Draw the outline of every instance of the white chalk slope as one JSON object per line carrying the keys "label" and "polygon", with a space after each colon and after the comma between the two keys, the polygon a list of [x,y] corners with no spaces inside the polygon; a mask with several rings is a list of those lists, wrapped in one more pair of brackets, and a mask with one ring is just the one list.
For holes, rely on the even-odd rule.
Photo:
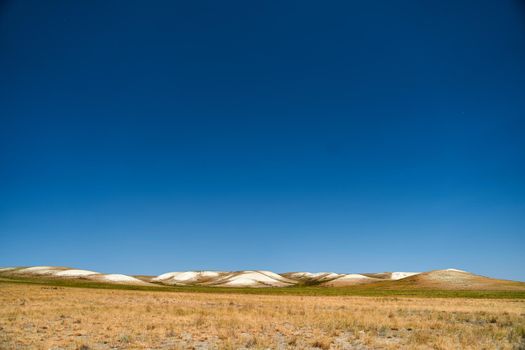
{"label": "white chalk slope", "polygon": [[162,274],[152,279],[152,282],[160,282],[166,284],[170,284],[174,285],[181,284],[192,284],[209,281],[218,277],[225,274],[224,272],[212,271],[188,271],[184,272],[170,272]]}
{"label": "white chalk slope", "polygon": [[392,272],[391,275],[391,279],[393,280],[397,280],[412,276],[419,274],[419,272]]}
{"label": "white chalk slope", "polygon": [[316,284],[331,286],[342,286],[374,282],[386,279],[391,280],[396,280],[415,275],[415,272],[400,272],[384,273],[368,275],[351,273],[352,274],[343,274],[332,272],[297,272],[285,273],[281,275],[270,271],[260,270],[248,270],[246,271],[229,272],[209,271],[188,271],[170,272],[162,274],[152,279],[152,282],[169,285],[202,285],[228,287],[280,287],[291,286],[299,283]]}
{"label": "white chalk slope", "polygon": [[354,273],[346,274],[341,274],[333,272],[320,272],[316,273],[306,272],[295,272],[284,274],[284,275],[292,279],[300,281],[304,283],[314,283],[329,286],[341,286],[357,284],[369,283],[382,280],[398,280],[418,274],[417,272],[388,272],[373,274],[358,274]]}
{"label": "white chalk slope", "polygon": [[170,272],[159,275],[150,281],[170,285],[203,285],[233,287],[280,287],[292,285],[298,282],[269,271],[254,271],[250,270],[248,271],[229,272],[209,271],[197,271],[175,272]]}
{"label": "white chalk slope", "polygon": [[[294,272],[279,274],[265,270],[251,270],[231,272],[219,271],[186,271],[168,272],[155,277],[143,276],[139,278],[122,274],[105,274],[98,272],[64,267],[44,266],[34,266],[32,267],[12,267],[0,268],[0,274],[6,274],[28,276],[38,276],[56,278],[90,280],[105,283],[112,283],[138,285],[182,285],[196,285],[230,287],[286,287],[298,284],[330,286],[346,286],[388,280],[398,280],[421,274],[417,272],[390,272],[359,274],[355,273],[315,272]],[[448,269],[442,271],[463,272],[462,270]]]}
{"label": "white chalk slope", "polygon": [[314,273],[308,272],[295,272],[287,274],[293,279],[306,280],[324,281],[334,279],[342,276],[345,274],[340,274],[332,272],[318,272]]}
{"label": "white chalk slope", "polygon": [[97,272],[88,270],[74,269],[64,267],[42,266],[33,266],[35,267],[19,268],[8,268],[0,269],[0,272],[6,272],[11,274],[29,276],[34,275],[38,276],[69,279],[76,278],[93,280],[93,281],[123,284],[140,285],[150,285],[150,284],[134,277],[121,274],[104,274]]}
{"label": "white chalk slope", "polygon": [[242,271],[230,274],[219,280],[214,284],[227,287],[282,287],[294,285],[297,281],[292,280],[270,271],[258,270],[253,271],[249,270],[250,271]]}

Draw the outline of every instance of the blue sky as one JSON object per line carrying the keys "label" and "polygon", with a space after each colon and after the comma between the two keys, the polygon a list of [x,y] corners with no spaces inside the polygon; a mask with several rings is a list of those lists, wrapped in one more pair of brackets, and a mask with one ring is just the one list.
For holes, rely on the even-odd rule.
{"label": "blue sky", "polygon": [[380,1],[293,2],[135,1],[3,1],[0,10],[0,265],[64,265],[110,272],[150,274],[189,269],[269,269],[278,272],[301,270],[352,272],[420,270],[455,267],[490,276],[525,280],[525,7],[521,1]]}

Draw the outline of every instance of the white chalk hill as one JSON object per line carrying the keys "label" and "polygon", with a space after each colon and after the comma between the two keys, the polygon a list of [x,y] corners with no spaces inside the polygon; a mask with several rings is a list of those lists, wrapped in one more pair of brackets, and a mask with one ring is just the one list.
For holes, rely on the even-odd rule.
{"label": "white chalk hill", "polygon": [[94,271],[63,267],[49,266],[34,266],[32,267],[22,267],[0,268],[0,275],[50,278],[87,280],[102,283],[109,283],[146,286],[158,285],[189,286],[193,285],[227,287],[251,287],[255,288],[272,287],[286,287],[296,285],[316,285],[337,287],[368,283],[384,280],[398,280],[419,274],[412,272],[393,272],[370,274],[349,274],[330,272],[294,272],[279,274],[264,270],[251,270],[230,272],[220,271],[190,271],[168,272],[155,277],[149,276],[132,276],[121,274],[106,274]]}
{"label": "white chalk hill", "polygon": [[247,271],[229,272],[205,271],[168,272],[152,279],[151,281],[171,285],[202,285],[232,287],[281,287],[294,285],[298,282],[270,271],[254,270]]}
{"label": "white chalk hill", "polygon": [[0,269],[0,273],[4,272],[11,275],[28,276],[37,276],[53,278],[70,279],[77,279],[90,280],[98,282],[134,285],[151,285],[151,284],[134,277],[122,274],[105,274],[88,270],[74,269],[65,267],[43,266],[33,266],[35,267],[15,268],[8,268]]}

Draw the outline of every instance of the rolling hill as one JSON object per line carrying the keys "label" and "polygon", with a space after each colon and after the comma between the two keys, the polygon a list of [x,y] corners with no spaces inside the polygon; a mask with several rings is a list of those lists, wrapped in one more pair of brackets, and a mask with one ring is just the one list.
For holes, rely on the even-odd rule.
{"label": "rolling hill", "polygon": [[137,286],[156,286],[160,287],[183,286],[241,288],[266,288],[271,287],[278,288],[287,287],[316,286],[320,288],[355,288],[369,290],[491,290],[525,291],[525,283],[491,278],[456,269],[436,270],[422,273],[412,272],[351,273],[319,272],[292,272],[280,274],[264,270],[252,270],[228,272],[224,271],[188,271],[170,272],[155,276],[135,276],[120,274],[107,274],[94,271],[66,267],[44,266],[34,266],[32,267],[18,267],[0,268],[0,278],[34,279],[49,280],[64,280],[84,282],[95,282],[101,284],[115,284]]}
{"label": "rolling hill", "polygon": [[525,283],[521,282],[497,279],[487,277],[456,269],[448,269],[444,270],[436,270],[422,273],[390,282],[392,283],[381,285],[385,288],[396,289],[423,289],[446,290],[525,290]]}
{"label": "rolling hill", "polygon": [[145,286],[152,285],[152,284],[135,277],[122,274],[105,274],[93,271],[69,268],[65,267],[41,266],[35,266],[33,267],[28,267],[4,268],[0,269],[0,276],[10,276],[34,278],[37,277],[55,279],[70,279],[87,280],[100,283],[121,284]]}

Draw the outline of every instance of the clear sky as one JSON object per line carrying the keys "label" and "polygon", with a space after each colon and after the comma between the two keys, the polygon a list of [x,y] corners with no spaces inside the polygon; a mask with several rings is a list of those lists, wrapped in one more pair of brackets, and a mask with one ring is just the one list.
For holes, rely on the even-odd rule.
{"label": "clear sky", "polygon": [[525,6],[520,0],[305,1],[100,1],[1,1],[0,14],[0,265],[63,265],[109,272],[150,274],[189,269],[268,269],[278,272],[302,270],[348,272],[424,270],[455,267],[490,276],[525,280]]}

